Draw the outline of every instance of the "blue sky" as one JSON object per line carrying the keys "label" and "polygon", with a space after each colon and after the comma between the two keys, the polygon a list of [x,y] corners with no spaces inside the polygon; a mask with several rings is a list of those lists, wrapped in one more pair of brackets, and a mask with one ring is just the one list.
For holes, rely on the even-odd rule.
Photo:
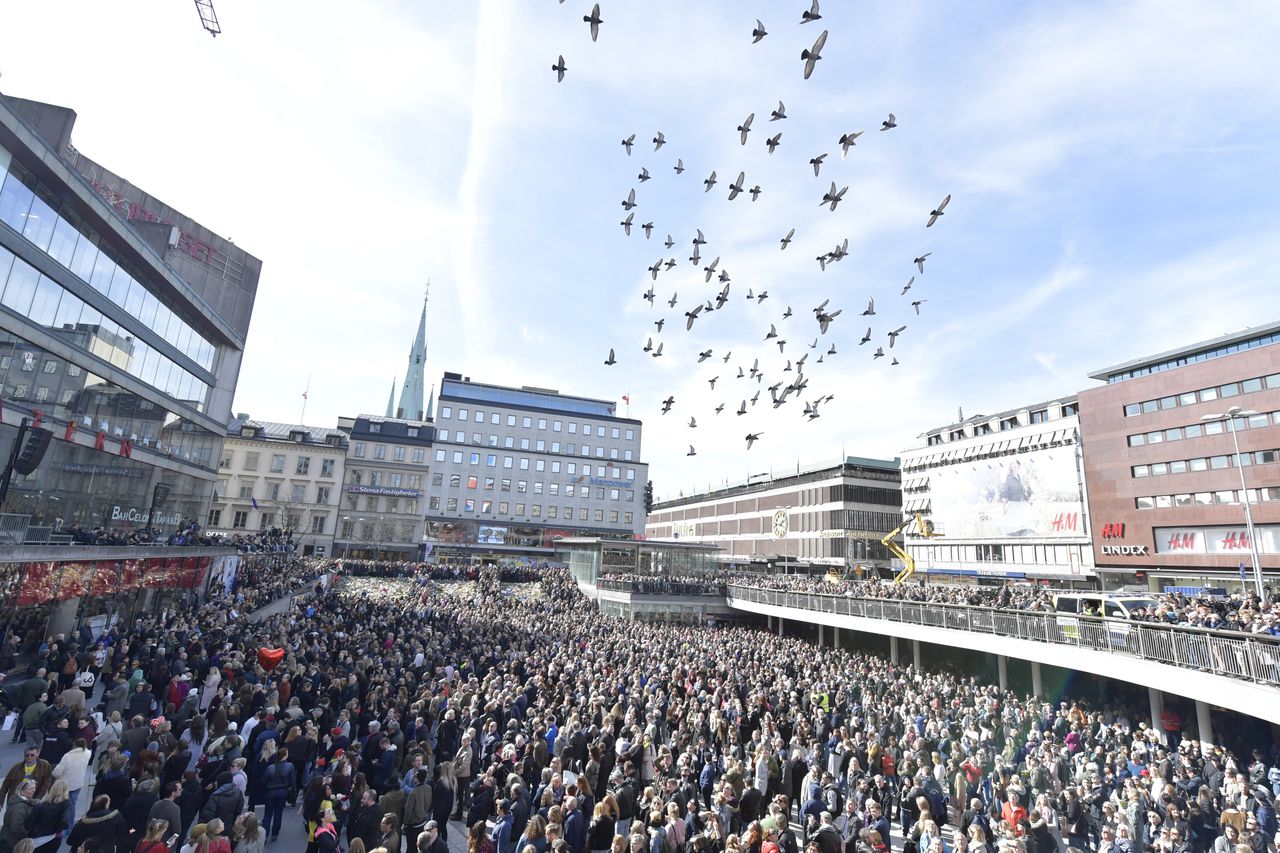
{"label": "blue sky", "polygon": [[[1277,224],[1280,7],[1265,3],[1128,2],[1063,4],[878,2],[825,4],[820,23],[797,25],[806,3],[603,3],[600,41],[590,43],[583,0],[460,4],[293,2],[215,1],[225,34],[210,39],[189,2],[89,4],[49,0],[5,10],[0,35],[0,90],[69,106],[79,113],[74,142],[84,152],[264,259],[264,268],[235,408],[263,419],[296,420],[309,374],[308,423],[331,424],[338,415],[382,411],[392,378],[402,376],[426,278],[432,278],[428,377],[453,369],[483,381],[533,385],[616,399],[629,392],[659,497],[852,454],[890,457],[957,413],[994,412],[1088,387],[1087,370],[1277,318]],[[820,366],[809,356],[806,398],[835,394],[816,422],[801,419],[799,402],[732,415],[741,399],[793,375],[780,369],[818,334],[810,309],[826,298],[843,311],[824,340],[840,353]],[[695,227],[732,278],[731,304],[683,331],[683,312],[715,291],[687,261]],[[637,188],[636,222],[655,221],[654,239],[622,236],[620,201]],[[641,300],[658,256],[681,261],[654,285],[660,300],[681,293],[675,311]],[[802,81],[799,54],[825,27],[831,34],[812,80]],[[906,323],[895,368],[869,357],[888,329]],[[924,251],[933,253],[911,294],[927,300],[918,319],[899,293]],[[739,169],[765,190],[759,201],[725,199]],[[639,351],[658,316],[669,317],[660,360]],[[814,257],[847,237],[851,256],[821,272]],[[851,188],[834,214],[816,203],[832,179]],[[873,344],[858,348],[867,297],[877,299]],[[757,355],[768,377],[762,386],[731,378]],[[930,208],[949,192],[954,199],[938,226],[923,228]],[[836,139],[855,129],[867,132],[842,162]],[[762,337],[772,321],[790,342],[784,355]],[[757,116],[745,148],[735,128],[749,112]],[[562,53],[570,70],[560,85],[549,67]],[[754,46],[749,35],[758,16],[771,34]],[[782,147],[769,157],[763,140],[781,129]],[[764,304],[747,303],[746,289],[769,289]],[[656,154],[647,142],[660,129],[669,142]],[[713,168],[721,183],[705,194],[700,183]],[[634,132],[638,145],[628,158],[618,141]],[[794,226],[796,241],[782,253],[777,240]],[[790,118],[766,121],[780,98]],[[749,453],[742,438],[749,430],[764,435]],[[829,154],[819,179],[808,158]],[[657,413],[668,393],[677,398],[671,415]],[[875,130],[891,110],[900,127]],[[612,345],[620,363],[601,364]]]}

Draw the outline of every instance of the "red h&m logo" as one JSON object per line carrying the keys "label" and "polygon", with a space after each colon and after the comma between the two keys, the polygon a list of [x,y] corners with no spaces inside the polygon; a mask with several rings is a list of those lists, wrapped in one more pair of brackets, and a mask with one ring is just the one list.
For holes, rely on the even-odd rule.
{"label": "red h&m logo", "polygon": [[1167,550],[1171,551],[1182,550],[1194,550],[1196,547],[1196,532],[1182,532],[1180,533],[1173,533],[1170,537],[1167,544]]}
{"label": "red h&m logo", "polygon": [[1125,523],[1108,523],[1103,526],[1101,534],[1102,538],[1107,539],[1123,539],[1125,534]]}
{"label": "red h&m logo", "polygon": [[1250,546],[1248,534],[1234,531],[1226,535],[1220,542],[1221,548],[1226,551],[1237,550],[1248,550]]}
{"label": "red h&m logo", "polygon": [[1073,531],[1078,530],[1079,513],[1059,513],[1052,521],[1051,525],[1053,532],[1061,532],[1065,530],[1069,530]]}

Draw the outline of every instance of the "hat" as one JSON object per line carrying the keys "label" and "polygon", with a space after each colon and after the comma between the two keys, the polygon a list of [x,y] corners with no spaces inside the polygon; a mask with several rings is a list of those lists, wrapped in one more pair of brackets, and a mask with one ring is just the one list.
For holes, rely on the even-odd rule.
{"label": "hat", "polygon": [[238,731],[238,723],[233,721],[228,723],[227,731],[233,733]]}
{"label": "hat", "polygon": [[342,731],[341,727],[333,727],[330,733],[332,737],[336,738],[342,736]]}

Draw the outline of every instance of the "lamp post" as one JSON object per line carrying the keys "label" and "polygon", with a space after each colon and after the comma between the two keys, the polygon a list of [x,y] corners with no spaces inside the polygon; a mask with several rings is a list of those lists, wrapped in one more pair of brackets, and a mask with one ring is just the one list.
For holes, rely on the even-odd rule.
{"label": "lamp post", "polygon": [[1246,526],[1253,569],[1255,591],[1260,601],[1264,595],[1262,571],[1249,498],[1234,419],[1259,414],[1253,410],[1243,410],[1238,406],[1231,406],[1225,413],[1204,415],[1200,420],[1207,421],[1226,420],[1232,437],[1235,455],[1235,461],[1239,474],[1245,512]]}

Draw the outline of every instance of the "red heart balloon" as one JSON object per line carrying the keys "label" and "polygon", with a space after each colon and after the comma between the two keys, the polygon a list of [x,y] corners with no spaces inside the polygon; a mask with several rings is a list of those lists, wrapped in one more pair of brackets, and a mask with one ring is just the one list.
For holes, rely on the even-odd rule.
{"label": "red heart balloon", "polygon": [[261,667],[268,671],[272,670],[283,660],[285,653],[283,649],[274,649],[260,648],[258,651],[258,661]]}

